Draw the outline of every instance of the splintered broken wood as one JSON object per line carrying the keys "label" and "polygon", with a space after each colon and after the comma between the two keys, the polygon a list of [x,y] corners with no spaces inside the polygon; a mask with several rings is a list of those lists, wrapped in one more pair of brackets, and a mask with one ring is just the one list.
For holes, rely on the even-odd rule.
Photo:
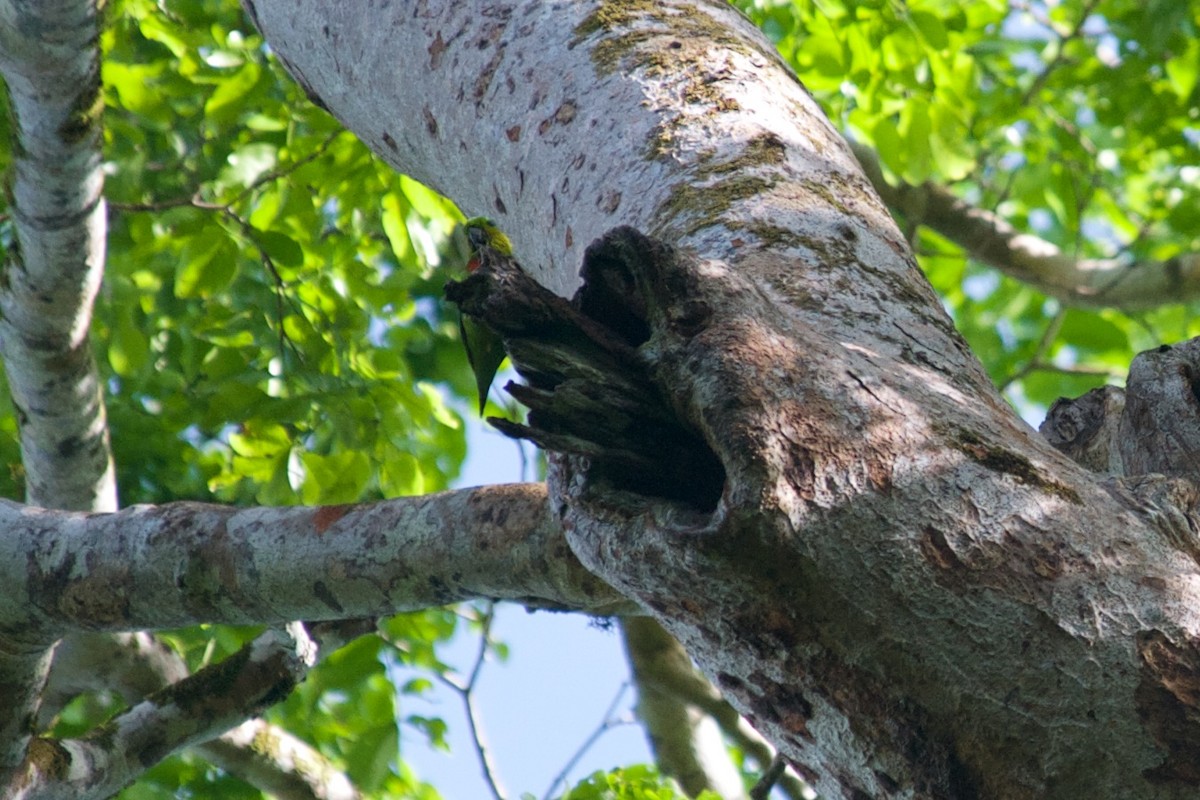
{"label": "splintered broken wood", "polygon": [[445,298],[499,334],[524,385],[510,383],[504,388],[530,410],[525,424],[490,416],[487,421],[509,437],[527,439],[548,451],[587,457],[589,477],[618,488],[685,501],[707,508],[714,506],[724,482],[724,470],[712,451],[695,430],[683,422],[668,403],[669,392],[654,382],[648,357],[642,347],[652,333],[640,287],[651,285],[662,259],[677,259],[676,251],[625,226],[609,232],[587,248],[583,269],[584,285],[570,302],[541,286],[516,265],[485,265],[463,280],[446,284]]}
{"label": "splintered broken wood", "polygon": [[1132,362],[1125,389],[1109,386],[1097,388],[1076,399],[1061,398],[1054,403],[1039,430],[1051,444],[1085,467],[1096,472],[1133,477],[1153,473],[1200,480],[1200,338],[1171,345],[1164,345],[1138,354]]}

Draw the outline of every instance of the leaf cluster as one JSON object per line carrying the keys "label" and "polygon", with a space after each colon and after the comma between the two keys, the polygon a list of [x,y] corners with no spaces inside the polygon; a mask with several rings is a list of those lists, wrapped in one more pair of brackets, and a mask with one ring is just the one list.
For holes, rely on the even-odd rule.
{"label": "leaf cluster", "polygon": [[[1064,253],[1080,258],[1165,259],[1200,248],[1200,170],[1194,168],[1200,132],[1197,126],[1200,10],[1194,3],[1072,0],[1052,4],[934,0],[763,0],[737,3],[767,33],[834,120],[850,136],[874,147],[889,175],[915,185],[927,181],[949,186],[971,204],[998,213],[1018,230],[1050,241]],[[900,219],[929,278],[972,347],[1020,410],[1035,421],[1054,399],[1121,379],[1134,352],[1200,332],[1191,310],[1177,305],[1135,316],[1115,311],[1069,310],[1020,283],[970,261],[958,247],[919,226],[920,219]]]}

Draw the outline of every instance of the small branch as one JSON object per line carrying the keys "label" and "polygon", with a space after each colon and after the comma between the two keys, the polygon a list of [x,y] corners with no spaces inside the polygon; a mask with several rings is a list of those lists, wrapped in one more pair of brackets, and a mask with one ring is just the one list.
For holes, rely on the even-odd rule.
{"label": "small branch", "polygon": [[784,773],[787,766],[786,760],[777,753],[771,761],[768,767],[759,780],[751,790],[749,795],[751,800],[766,800],[772,789]]}
{"label": "small branch", "polygon": [[1041,337],[1033,355],[1025,366],[1015,372],[998,385],[998,390],[1003,391],[1016,381],[1020,380],[1034,370],[1039,368],[1045,363],[1043,359],[1049,351],[1057,337],[1065,320],[1066,313],[1065,309],[1060,309],[1047,326]]}
{"label": "small branch", "polygon": [[506,794],[497,777],[497,769],[484,742],[482,723],[473,699],[473,693],[487,654],[490,648],[490,632],[494,617],[494,604],[488,603],[480,619],[481,628],[479,648],[465,685],[447,676],[438,674],[436,677],[459,696],[463,703],[473,745],[485,780],[495,800],[505,800]]}
{"label": "small branch", "polygon": [[287,336],[284,326],[284,305],[286,301],[298,312],[294,299],[287,295],[284,282],[270,255],[259,241],[257,229],[236,209],[237,204],[245,201],[261,188],[287,177],[300,168],[324,154],[341,131],[337,131],[330,134],[317,146],[302,158],[263,174],[227,202],[216,202],[204,200],[199,189],[190,196],[144,203],[113,202],[108,205],[115,210],[125,212],[160,212],[168,209],[188,206],[201,210],[215,212],[230,221],[240,231],[243,238],[257,251],[260,261],[275,283],[277,331],[281,360],[289,347],[295,358],[302,358],[301,352]]}
{"label": "small branch", "polygon": [[[78,634],[67,638],[58,646],[42,712],[60,708],[69,698],[83,691],[107,690],[116,692],[132,707],[148,695],[187,677],[187,668],[180,656],[145,632],[126,634]],[[197,745],[192,749],[203,758],[261,790],[284,800],[353,800],[359,793],[326,757],[286,731],[261,720],[249,720],[218,738]],[[332,652],[350,639],[374,630],[374,621],[351,621],[314,624],[309,634],[320,643],[322,654]]]}
{"label": "small branch", "polygon": [[891,209],[921,223],[963,248],[967,255],[1070,305],[1088,308],[1117,308],[1128,311],[1188,302],[1200,297],[1200,253],[1186,253],[1164,261],[1130,262],[1128,258],[1080,259],[1063,253],[1055,244],[1017,230],[995,213],[967,204],[946,189],[928,183],[917,186],[898,181],[895,187],[884,178],[877,156],[870,148],[851,142],[852,149],[877,192]]}
{"label": "small branch", "polygon": [[[1054,71],[1066,63],[1066,48],[1069,42],[1080,37],[1084,25],[1098,3],[1098,0],[1089,0],[1081,10],[1079,18],[1075,26],[1065,34],[1058,34],[1058,38],[1056,50],[1054,57],[1036,77],[1021,99],[1020,106],[1028,105],[1036,94],[1040,91]],[[1042,23],[1057,33],[1059,32],[1047,21]]]}
{"label": "small branch", "polygon": [[23,770],[23,797],[32,800],[69,795],[80,800],[107,798],[169,754],[185,746],[211,739],[286,697],[315,661],[316,649],[299,623],[288,626],[288,634],[271,629],[230,657],[156,693],[82,739],[56,741],[37,739]]}
{"label": "small branch", "polygon": [[194,751],[210,762],[279,800],[356,800],[362,796],[343,773],[321,753],[305,742],[282,729],[254,718],[229,731],[219,738],[197,745]]}
{"label": "small branch", "polygon": [[631,685],[627,682],[623,682],[604,714],[599,725],[594,729],[554,778],[544,794],[542,800],[551,800],[556,788],[561,785],[565,787],[567,782],[567,777],[571,771],[581,759],[607,731],[621,724],[628,724],[628,720],[621,720],[615,717],[616,710]]}

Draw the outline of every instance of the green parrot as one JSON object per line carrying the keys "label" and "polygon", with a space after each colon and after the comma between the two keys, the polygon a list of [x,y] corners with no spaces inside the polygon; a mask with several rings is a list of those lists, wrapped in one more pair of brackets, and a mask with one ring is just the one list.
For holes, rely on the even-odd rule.
{"label": "green parrot", "polygon": [[[476,382],[479,396],[479,413],[483,415],[491,383],[506,355],[501,337],[487,326],[460,313],[460,332]],[[473,251],[467,265],[468,272],[473,272],[482,266],[495,263],[501,259],[511,259],[513,250],[510,240],[490,219],[483,217],[472,217],[464,223],[467,237]]]}

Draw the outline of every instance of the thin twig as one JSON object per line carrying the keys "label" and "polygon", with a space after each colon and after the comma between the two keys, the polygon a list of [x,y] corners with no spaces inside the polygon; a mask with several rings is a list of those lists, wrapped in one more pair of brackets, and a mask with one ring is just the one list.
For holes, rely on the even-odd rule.
{"label": "thin twig", "polygon": [[765,800],[786,769],[787,763],[783,756],[777,753],[773,758],[765,772],[749,793],[750,800]]}
{"label": "thin twig", "polygon": [[446,675],[437,675],[438,680],[458,694],[463,703],[473,745],[480,763],[484,779],[495,800],[505,800],[507,795],[496,776],[496,769],[483,739],[482,723],[478,716],[473,697],[473,691],[491,644],[490,630],[494,617],[494,604],[489,602],[479,619],[481,625],[480,646],[465,685]]}
{"label": "thin twig", "polygon": [[1038,344],[1033,355],[1024,367],[1019,369],[1003,381],[998,387],[999,391],[1004,391],[1013,383],[1023,378],[1035,370],[1041,369],[1044,365],[1043,359],[1056,339],[1065,320],[1066,310],[1061,308],[1056,315],[1051,319]]}
{"label": "thin twig", "polygon": [[543,800],[549,800],[557,787],[566,784],[567,776],[591,747],[609,730],[627,722],[614,716],[616,710],[630,686],[629,681],[622,683],[599,724],[585,740],[554,778],[543,796]]}
{"label": "thin twig", "polygon": [[[1098,5],[1098,0],[1091,0],[1083,8],[1075,26],[1065,34],[1058,34],[1057,46],[1055,56],[1036,77],[1020,101],[1022,106],[1029,104],[1032,98],[1045,85],[1053,71],[1064,64],[1066,60],[1065,54],[1068,43],[1079,37],[1094,8]],[[1058,33],[1052,25],[1045,23],[1051,30]]]}
{"label": "thin twig", "polygon": [[126,212],[156,212],[172,208],[188,206],[201,210],[216,212],[233,222],[246,240],[258,253],[262,264],[273,280],[275,295],[280,364],[284,363],[288,348],[298,360],[303,360],[302,353],[286,333],[284,326],[284,302],[288,302],[297,314],[301,313],[294,300],[286,293],[283,279],[270,256],[258,240],[253,225],[235,209],[235,205],[245,200],[256,191],[266,185],[287,177],[300,168],[324,154],[341,131],[335,131],[326,136],[324,140],[303,157],[295,161],[264,173],[226,203],[207,201],[201,198],[200,189],[189,196],[148,203],[127,203],[113,201],[108,204],[114,210]]}

